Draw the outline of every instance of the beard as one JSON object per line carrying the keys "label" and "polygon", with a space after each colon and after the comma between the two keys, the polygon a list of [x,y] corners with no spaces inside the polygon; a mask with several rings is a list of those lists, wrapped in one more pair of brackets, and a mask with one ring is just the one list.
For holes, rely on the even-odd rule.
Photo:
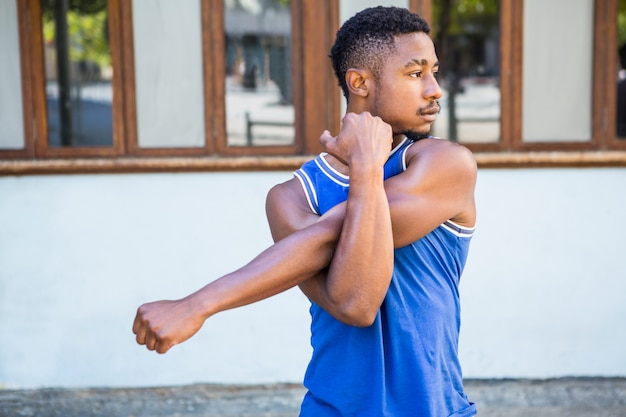
{"label": "beard", "polygon": [[[423,139],[431,137],[430,133],[430,129],[424,131],[419,131],[409,130],[402,132],[407,138],[414,142]],[[417,113],[420,114],[423,112],[432,110],[433,109],[437,109],[437,113],[439,113],[441,109],[439,102],[436,100],[431,102],[426,106],[420,108]]]}
{"label": "beard", "polygon": [[420,140],[426,138],[430,137],[430,132],[419,132],[411,130],[401,132],[410,140],[415,142]]}

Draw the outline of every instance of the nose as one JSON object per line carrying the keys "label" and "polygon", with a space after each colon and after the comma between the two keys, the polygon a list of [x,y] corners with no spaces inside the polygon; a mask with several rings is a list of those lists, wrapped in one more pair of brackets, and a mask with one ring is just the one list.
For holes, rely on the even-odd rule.
{"label": "nose", "polygon": [[438,100],[443,96],[443,92],[437,80],[432,73],[428,78],[424,90],[424,95],[426,99],[433,100]]}

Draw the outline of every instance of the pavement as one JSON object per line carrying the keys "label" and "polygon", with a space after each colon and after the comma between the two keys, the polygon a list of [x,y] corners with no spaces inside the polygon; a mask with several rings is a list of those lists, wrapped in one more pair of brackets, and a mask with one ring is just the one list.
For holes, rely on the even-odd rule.
{"label": "pavement", "polygon": [[[78,389],[50,388],[19,390],[0,389],[0,417],[232,417],[296,417],[305,388],[298,384],[246,385],[229,385],[199,384],[184,386],[136,388],[92,388]],[[560,378],[543,380],[512,379],[508,380],[466,380],[465,386],[468,397],[477,403],[479,417],[626,417],[626,378]]]}

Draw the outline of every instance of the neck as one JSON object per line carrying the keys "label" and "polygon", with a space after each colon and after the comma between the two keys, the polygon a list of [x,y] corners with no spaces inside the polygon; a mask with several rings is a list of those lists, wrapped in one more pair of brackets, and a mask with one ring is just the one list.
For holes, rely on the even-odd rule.
{"label": "neck", "polygon": [[392,145],[392,149],[399,145],[406,137],[404,134],[394,134]]}

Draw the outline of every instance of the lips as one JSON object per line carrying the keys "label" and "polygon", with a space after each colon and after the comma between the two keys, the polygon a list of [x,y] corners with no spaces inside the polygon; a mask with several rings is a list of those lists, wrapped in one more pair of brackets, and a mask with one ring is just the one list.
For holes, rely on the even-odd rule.
{"label": "lips", "polygon": [[424,109],[419,113],[422,115],[435,115],[439,113],[440,109],[441,108],[437,105],[432,105],[434,106],[430,106]]}
{"label": "lips", "polygon": [[435,106],[425,109],[418,114],[424,119],[431,122],[435,120],[440,110],[440,106]]}

